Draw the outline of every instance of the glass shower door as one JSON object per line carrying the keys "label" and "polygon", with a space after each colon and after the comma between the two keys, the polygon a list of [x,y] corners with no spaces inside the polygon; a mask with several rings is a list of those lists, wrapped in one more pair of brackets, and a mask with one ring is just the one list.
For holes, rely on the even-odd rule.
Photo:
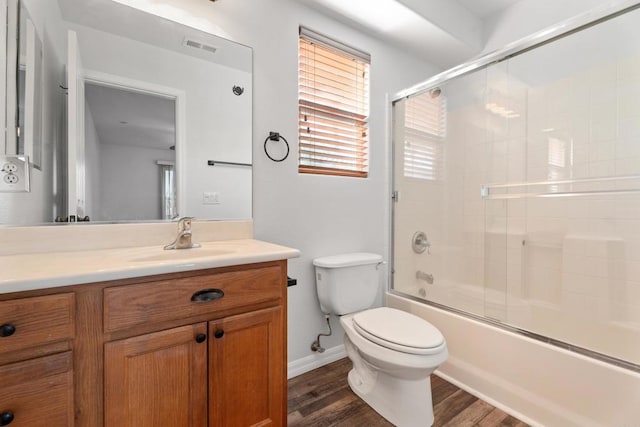
{"label": "glass shower door", "polygon": [[[393,234],[394,256],[393,289],[414,297],[479,315],[485,315],[484,287],[485,267],[485,219],[484,204],[480,196],[480,186],[486,179],[487,168],[486,119],[485,114],[486,74],[478,73],[456,79],[418,95],[394,103],[394,188],[398,194],[393,208],[394,224]],[[426,237],[428,247],[422,252],[414,250],[414,243],[421,233]]]}

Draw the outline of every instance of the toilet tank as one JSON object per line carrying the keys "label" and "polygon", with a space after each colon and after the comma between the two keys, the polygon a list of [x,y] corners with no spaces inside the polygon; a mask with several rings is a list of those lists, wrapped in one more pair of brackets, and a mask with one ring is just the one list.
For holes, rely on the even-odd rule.
{"label": "toilet tank", "polygon": [[316,285],[318,295],[323,313],[341,315],[360,311],[371,307],[374,303],[380,287],[380,266],[382,259],[381,255],[369,253],[351,253],[314,259],[313,263],[315,267]]}

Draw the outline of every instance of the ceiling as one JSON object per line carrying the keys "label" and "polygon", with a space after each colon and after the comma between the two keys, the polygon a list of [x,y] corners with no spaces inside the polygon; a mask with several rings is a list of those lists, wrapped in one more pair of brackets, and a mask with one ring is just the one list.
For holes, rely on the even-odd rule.
{"label": "ceiling", "polygon": [[297,0],[324,14],[391,44],[399,46],[419,56],[428,62],[446,69],[464,62],[480,53],[484,47],[488,27],[497,15],[520,0],[338,0]]}
{"label": "ceiling", "polygon": [[[102,31],[207,61],[250,72],[252,71],[252,52],[250,48],[217,36],[141,10],[124,4],[132,1],[122,0],[57,0],[63,19],[68,22],[95,30]],[[181,10],[171,10],[176,16]]]}
{"label": "ceiling", "polygon": [[519,1],[520,0],[455,0],[460,4],[473,13],[473,14],[482,19],[490,18],[501,12]]}
{"label": "ceiling", "polygon": [[169,150],[171,146],[175,146],[175,99],[114,87],[87,83],[85,87],[85,96],[88,108],[91,113],[100,144],[110,144]]}

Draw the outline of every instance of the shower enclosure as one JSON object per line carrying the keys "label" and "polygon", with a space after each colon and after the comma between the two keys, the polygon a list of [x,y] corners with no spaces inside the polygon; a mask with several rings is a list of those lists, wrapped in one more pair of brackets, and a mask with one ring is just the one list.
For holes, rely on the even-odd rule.
{"label": "shower enclosure", "polygon": [[640,371],[640,24],[640,5],[628,2],[580,16],[568,23],[441,74],[398,95],[393,102],[393,272],[390,292],[469,316],[636,371]]}

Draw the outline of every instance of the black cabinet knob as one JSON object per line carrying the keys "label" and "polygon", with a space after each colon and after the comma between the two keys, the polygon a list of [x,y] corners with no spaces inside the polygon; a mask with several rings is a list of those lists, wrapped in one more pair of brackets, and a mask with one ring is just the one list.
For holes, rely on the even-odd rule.
{"label": "black cabinet knob", "polygon": [[207,340],[207,335],[203,333],[199,334],[198,334],[195,339],[197,343],[202,343]]}
{"label": "black cabinet knob", "polygon": [[10,424],[14,419],[14,415],[11,411],[7,411],[0,414],[0,426],[6,426]]}
{"label": "black cabinet knob", "polygon": [[3,324],[0,328],[0,337],[8,337],[12,335],[16,332],[16,329],[14,325],[10,324]]}
{"label": "black cabinet knob", "polygon": [[224,335],[224,330],[220,329],[219,329],[215,331],[214,336],[218,339],[223,337]]}

